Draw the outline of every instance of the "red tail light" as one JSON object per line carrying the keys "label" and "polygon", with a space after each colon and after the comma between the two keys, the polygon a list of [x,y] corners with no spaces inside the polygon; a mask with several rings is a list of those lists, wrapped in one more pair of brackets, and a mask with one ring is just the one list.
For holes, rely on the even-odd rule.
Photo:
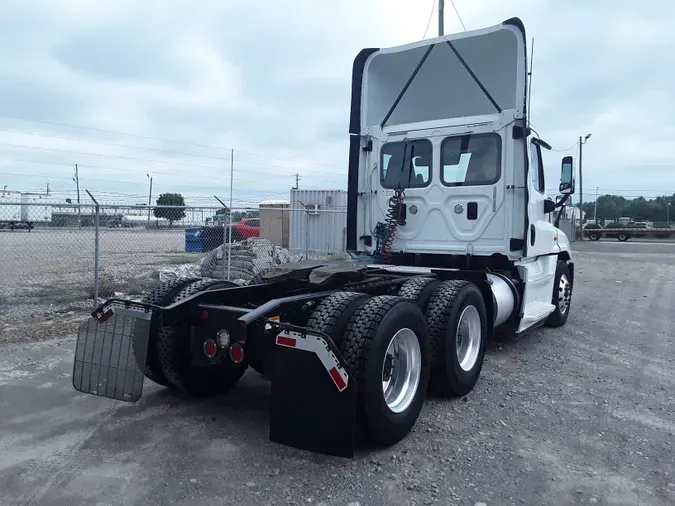
{"label": "red tail light", "polygon": [[244,349],[241,344],[237,343],[233,343],[230,348],[230,357],[233,362],[238,364],[242,362],[244,358]]}
{"label": "red tail light", "polygon": [[205,355],[209,358],[213,358],[216,355],[217,351],[217,346],[215,342],[211,339],[207,339],[204,344],[204,351]]}

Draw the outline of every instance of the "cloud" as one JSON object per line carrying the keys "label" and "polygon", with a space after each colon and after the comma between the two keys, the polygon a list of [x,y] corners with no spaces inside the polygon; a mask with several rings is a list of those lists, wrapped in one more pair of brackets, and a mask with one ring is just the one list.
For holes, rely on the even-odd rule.
{"label": "cloud", "polygon": [[[428,24],[432,1],[415,0],[348,0],[330,3],[302,0],[255,2],[203,0],[196,9],[188,0],[133,2],[129,0],[55,0],[47,3],[35,0],[4,5],[0,30],[0,176],[0,185],[18,189],[59,188],[59,192],[73,192],[72,167],[78,162],[83,184],[95,191],[143,197],[147,190],[146,172],[153,174],[155,191],[181,191],[196,202],[229,193],[230,147],[235,149],[235,198],[252,203],[261,195],[285,194],[299,172],[305,186],[342,188],[346,185],[347,137],[352,61],[362,47],[387,47],[419,40]],[[593,132],[584,149],[584,188],[623,189],[626,196],[654,189],[675,193],[674,156],[669,145],[673,136],[675,70],[668,63],[675,41],[669,29],[675,20],[675,4],[654,0],[651,10],[636,2],[600,0],[593,2],[529,0],[513,4],[497,0],[454,0],[468,29],[493,25],[515,15],[524,20],[529,38],[535,36],[532,120],[540,134],[557,149],[570,148],[545,154],[548,188],[556,187],[561,156],[575,153],[578,136]],[[446,5],[446,33],[462,30],[451,5]],[[438,22],[433,12],[426,36],[435,36]],[[12,118],[36,119],[43,122],[27,122]],[[88,130],[59,124],[96,128]]]}

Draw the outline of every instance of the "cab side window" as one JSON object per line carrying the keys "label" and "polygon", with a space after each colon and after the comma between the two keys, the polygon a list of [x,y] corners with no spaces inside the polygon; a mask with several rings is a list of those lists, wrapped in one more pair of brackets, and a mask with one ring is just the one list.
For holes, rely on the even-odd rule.
{"label": "cab side window", "polygon": [[533,185],[535,189],[541,193],[545,193],[545,182],[543,166],[543,161],[541,155],[541,149],[536,143],[531,143],[530,147],[531,155],[531,162],[530,171]]}

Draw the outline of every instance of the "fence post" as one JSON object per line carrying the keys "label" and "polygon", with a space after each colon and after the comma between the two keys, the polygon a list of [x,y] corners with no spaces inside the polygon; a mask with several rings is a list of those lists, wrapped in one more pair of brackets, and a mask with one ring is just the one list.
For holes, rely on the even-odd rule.
{"label": "fence post", "polygon": [[94,309],[96,309],[98,305],[99,293],[99,283],[100,281],[99,274],[100,239],[100,219],[99,221],[100,213],[100,208],[99,204],[89,191],[90,190],[85,190],[95,204],[95,230],[94,275]]}
{"label": "fence post", "polygon": [[232,229],[232,216],[233,194],[233,183],[234,161],[234,151],[235,150],[231,149],[230,170],[230,181],[229,212],[228,214],[229,218],[228,220],[229,224],[228,231],[229,235],[228,246],[227,271],[227,281],[230,281],[231,267],[231,250],[233,238]]}
{"label": "fence post", "polygon": [[309,211],[305,206],[305,260],[309,260],[309,235],[310,237],[309,230]]}

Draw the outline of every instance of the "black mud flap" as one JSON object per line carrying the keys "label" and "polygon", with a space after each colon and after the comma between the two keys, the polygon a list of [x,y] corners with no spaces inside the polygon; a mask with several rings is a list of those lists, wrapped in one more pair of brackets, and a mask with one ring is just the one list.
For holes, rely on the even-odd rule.
{"label": "black mud flap", "polygon": [[286,330],[276,337],[275,366],[272,372],[270,427],[270,441],[309,451],[349,458],[354,457],[354,442],[356,399],[356,381],[347,372],[342,359],[334,344],[327,336],[307,335],[300,332]]}
{"label": "black mud flap", "polygon": [[104,322],[91,319],[79,327],[76,347],[72,383],[77,391],[129,402],[136,402],[142,397],[144,375],[138,365],[145,363],[150,329],[150,321],[122,315],[112,315]]}

